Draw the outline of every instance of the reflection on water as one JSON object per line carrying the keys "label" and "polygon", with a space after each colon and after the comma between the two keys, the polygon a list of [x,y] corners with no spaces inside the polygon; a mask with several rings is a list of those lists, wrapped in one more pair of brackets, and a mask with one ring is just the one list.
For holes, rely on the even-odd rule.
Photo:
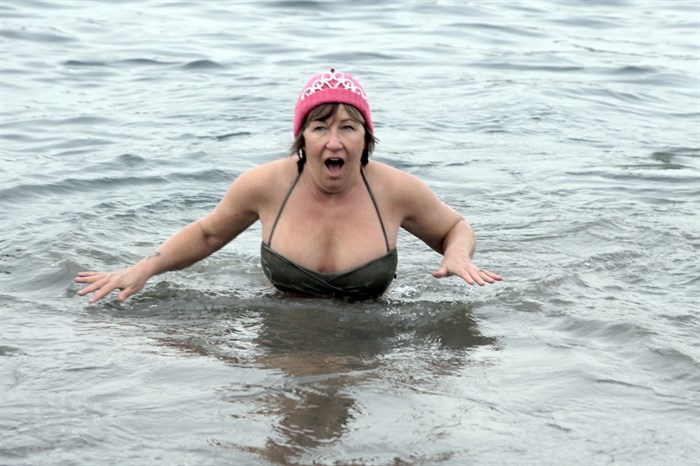
{"label": "reflection on water", "polygon": [[[283,309],[270,310],[264,314],[264,323],[257,341],[266,354],[258,360],[268,367],[283,370],[286,379],[285,387],[264,397],[265,410],[279,415],[278,438],[268,440],[266,448],[258,452],[272,461],[287,464],[293,457],[325,443],[341,438],[358,409],[352,395],[354,386],[371,384],[380,360],[401,347],[418,345],[437,346],[439,352],[449,349],[462,355],[461,364],[469,364],[468,350],[478,345],[494,344],[495,340],[479,334],[476,323],[469,315],[469,306],[463,303],[447,304],[442,311],[428,317],[421,309],[435,309],[434,304],[422,308],[421,305],[390,307],[368,306],[363,310],[349,312],[345,309],[300,308],[294,312],[287,312]],[[441,364],[443,354],[439,354],[430,370],[441,374],[457,366],[452,358],[446,365]]]}
{"label": "reflection on water", "polygon": [[496,345],[496,339],[481,335],[469,304],[461,302],[420,302],[408,303],[374,302],[353,304],[319,299],[292,299],[269,296],[261,300],[239,300],[231,302],[232,307],[213,307],[206,311],[178,306],[171,308],[165,303],[155,315],[145,317],[138,308],[130,309],[128,320],[134,320],[161,343],[189,354],[216,358],[238,368],[254,367],[274,374],[273,380],[259,384],[243,384],[243,390],[252,396],[241,396],[241,383],[235,383],[228,394],[224,388],[220,397],[230,403],[246,405],[244,410],[275,422],[264,446],[239,445],[235,437],[230,440],[238,448],[278,464],[298,464],[302,456],[312,454],[313,449],[341,440],[357,417],[361,417],[363,409],[353,394],[387,389],[381,384],[392,377],[381,363],[409,352],[415,357],[413,369],[403,364],[393,378],[410,379],[414,390],[421,390],[420,384],[430,384],[429,377],[441,377],[470,365],[470,351],[479,346]]}
{"label": "reflection on water", "polygon": [[353,376],[343,377],[336,374],[332,379],[319,383],[303,383],[295,388],[289,387],[276,393],[268,394],[259,401],[264,405],[259,411],[275,419],[279,419],[279,425],[274,428],[278,436],[274,438],[268,438],[264,448],[251,447],[243,449],[255,453],[276,463],[287,464],[293,463],[295,457],[310,453],[312,449],[341,438],[357,410],[356,401],[345,391],[362,378]]}

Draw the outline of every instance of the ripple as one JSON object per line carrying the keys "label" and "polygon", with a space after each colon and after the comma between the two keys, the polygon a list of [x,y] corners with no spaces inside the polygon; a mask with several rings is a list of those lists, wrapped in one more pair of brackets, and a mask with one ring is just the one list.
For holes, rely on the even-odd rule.
{"label": "ripple", "polygon": [[242,137],[245,136],[249,136],[253,133],[243,131],[241,132],[233,132],[214,136],[214,137],[217,141],[221,141],[226,140],[232,138]]}
{"label": "ripple", "polygon": [[496,32],[523,37],[529,37],[533,38],[538,37],[546,37],[547,34],[533,27],[517,27],[508,25],[488,23],[456,22],[445,25],[447,27],[470,31],[478,30],[488,33]]}
{"label": "ripple", "polygon": [[334,63],[339,63],[359,61],[384,61],[397,59],[397,57],[384,53],[370,52],[337,52],[329,54],[323,54],[318,56],[319,61]]}
{"label": "ripple", "polygon": [[95,60],[68,60],[64,62],[63,61],[63,65],[69,67],[103,67],[110,66],[106,63],[101,61]]}
{"label": "ripple", "polygon": [[574,65],[533,64],[529,64],[508,62],[488,61],[484,61],[480,62],[475,62],[470,65],[471,66],[488,69],[523,71],[544,71],[560,73],[574,73],[584,71],[586,67]]}
{"label": "ripple", "polygon": [[268,1],[261,3],[261,6],[282,11],[309,11],[313,12],[320,11],[329,11],[333,8],[333,4],[324,1],[304,0],[276,1]]}
{"label": "ripple", "polygon": [[177,65],[176,62],[157,60],[158,59],[142,58],[128,58],[130,59],[117,60],[112,63],[117,66],[129,68],[134,67],[161,67]]}
{"label": "ripple", "polygon": [[[0,195],[3,199],[3,206],[14,205],[21,206],[30,198],[50,198],[54,196],[66,196],[70,194],[88,193],[93,192],[122,190],[144,186],[168,184],[173,181],[206,182],[229,181],[231,176],[221,170],[205,170],[200,172],[186,173],[173,173],[161,175],[145,176],[104,177],[89,179],[81,179],[71,178],[62,180],[58,182],[39,184],[21,184],[10,188],[0,189]],[[131,163],[140,164],[137,159]]]}
{"label": "ripple", "polygon": [[691,168],[700,171],[700,148],[694,148],[679,147],[675,148],[668,148],[651,154],[651,158],[661,164],[660,167],[666,169],[680,169]]}
{"label": "ripple", "polygon": [[199,70],[220,69],[225,68],[225,66],[214,61],[205,59],[197,60],[188,63],[182,66],[183,69],[190,70]]}
{"label": "ripple", "polygon": [[0,345],[0,356],[13,356],[20,355],[24,354],[23,351],[19,348],[11,346],[5,345]]}
{"label": "ripple", "polygon": [[8,39],[18,40],[30,42],[45,43],[53,44],[54,43],[72,43],[77,42],[77,39],[66,34],[56,29],[51,32],[36,32],[25,30],[5,29],[0,30],[0,37]]}
{"label": "ripple", "polygon": [[99,125],[109,125],[114,124],[116,120],[107,117],[96,115],[77,115],[77,116],[57,118],[42,118],[22,119],[0,123],[0,129],[4,138],[6,129],[17,129],[25,128],[29,130],[37,126],[44,126],[48,127],[61,126],[76,126],[81,127]]}

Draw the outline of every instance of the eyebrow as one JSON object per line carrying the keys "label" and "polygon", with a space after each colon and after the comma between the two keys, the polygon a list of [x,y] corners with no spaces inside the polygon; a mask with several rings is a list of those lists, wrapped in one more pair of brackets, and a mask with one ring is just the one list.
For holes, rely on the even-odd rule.
{"label": "eyebrow", "polygon": [[[360,121],[354,118],[350,117],[338,121],[340,122],[339,123],[351,122],[358,123],[362,124],[361,123]],[[326,117],[321,116],[318,118],[311,121],[318,122],[324,122],[329,119],[331,119],[334,115],[330,115]]]}

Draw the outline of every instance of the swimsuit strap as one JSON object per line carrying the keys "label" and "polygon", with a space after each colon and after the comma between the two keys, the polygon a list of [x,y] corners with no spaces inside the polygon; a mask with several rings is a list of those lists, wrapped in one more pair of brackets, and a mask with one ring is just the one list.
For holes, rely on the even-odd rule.
{"label": "swimsuit strap", "polygon": [[[386,231],[379,209],[376,199],[362,167],[361,167],[360,171],[365,185],[367,189],[378,216],[378,217],[385,241],[387,252],[391,251]],[[271,248],[271,243],[276,227],[284,209],[293,191],[301,177],[302,171],[299,171],[298,175],[284,198],[274,222],[267,244]]]}
{"label": "swimsuit strap", "polygon": [[368,181],[363,168],[361,166],[361,174],[364,182],[366,186],[371,199],[377,213],[384,237],[387,250],[387,253],[391,251],[389,244],[388,238],[382,218],[379,209],[376,199]]}
{"label": "swimsuit strap", "polygon": [[301,177],[302,171],[300,170],[295,180],[286,195],[281,205],[275,220],[268,240],[268,246],[271,246],[271,242],[277,225],[283,211],[288,201],[291,194],[298,182]]}

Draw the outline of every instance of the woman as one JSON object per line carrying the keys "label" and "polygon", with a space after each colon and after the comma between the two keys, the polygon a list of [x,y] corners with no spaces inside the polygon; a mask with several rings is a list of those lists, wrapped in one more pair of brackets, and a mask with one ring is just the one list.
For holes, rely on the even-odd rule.
{"label": "woman", "polygon": [[149,278],[160,273],[185,268],[217,251],[258,220],[262,222],[261,258],[264,272],[276,288],[284,292],[355,299],[375,298],[385,292],[395,275],[397,260],[396,244],[399,228],[404,228],[444,256],[440,268],[433,274],[437,279],[455,274],[470,284],[484,285],[501,279],[500,275],[479,269],[472,261],[476,241],[471,227],[461,215],[440,201],[427,185],[415,177],[369,158],[376,142],[367,95],[359,83],[349,75],[332,70],[312,77],[300,95],[295,108],[293,157],[268,163],[245,172],[234,181],[221,201],[211,213],[189,225],[166,241],[151,255],[128,268],[111,273],[81,272],[75,282],[87,284],[78,295],[93,293],[92,304],[114,290],[121,290],[117,299],[123,301],[141,289]]}

